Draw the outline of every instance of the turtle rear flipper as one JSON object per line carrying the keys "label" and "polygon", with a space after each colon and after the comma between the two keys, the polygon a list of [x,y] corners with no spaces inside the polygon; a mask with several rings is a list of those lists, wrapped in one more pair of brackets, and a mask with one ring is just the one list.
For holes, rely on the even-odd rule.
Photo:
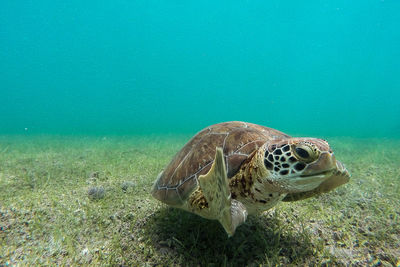
{"label": "turtle rear flipper", "polygon": [[220,222],[229,236],[233,235],[237,227],[245,221],[247,217],[247,211],[245,207],[242,203],[231,198],[223,155],[223,152],[221,148],[217,148],[216,151],[215,159],[209,172],[205,175],[201,175],[198,180],[201,189],[208,204],[208,210],[209,214]]}

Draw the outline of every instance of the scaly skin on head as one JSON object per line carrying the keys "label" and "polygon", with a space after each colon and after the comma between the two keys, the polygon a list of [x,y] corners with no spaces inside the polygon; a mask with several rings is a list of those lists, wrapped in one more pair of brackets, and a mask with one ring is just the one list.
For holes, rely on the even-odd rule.
{"label": "scaly skin on head", "polygon": [[345,168],[343,164],[337,161],[328,143],[322,139],[310,138],[286,138],[284,139],[271,141],[265,144],[249,157],[247,164],[242,164],[240,171],[230,180],[230,185],[232,197],[242,202],[250,213],[255,213],[269,209],[281,200],[288,201],[293,201],[311,197],[317,194],[329,191],[347,182],[350,178],[350,174]]}

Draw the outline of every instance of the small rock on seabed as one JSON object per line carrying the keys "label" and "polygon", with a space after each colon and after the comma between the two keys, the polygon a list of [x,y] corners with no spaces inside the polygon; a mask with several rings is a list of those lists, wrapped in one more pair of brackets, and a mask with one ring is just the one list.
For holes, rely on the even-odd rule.
{"label": "small rock on seabed", "polygon": [[105,197],[105,190],[104,188],[100,186],[101,187],[90,187],[88,190],[88,197],[92,199],[101,199]]}

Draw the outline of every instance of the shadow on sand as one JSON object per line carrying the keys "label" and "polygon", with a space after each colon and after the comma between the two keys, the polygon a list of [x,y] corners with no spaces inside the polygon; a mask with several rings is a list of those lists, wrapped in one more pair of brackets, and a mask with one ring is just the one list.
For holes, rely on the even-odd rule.
{"label": "shadow on sand", "polygon": [[220,224],[216,221],[211,221],[181,210],[167,207],[159,210],[149,217],[144,226],[146,234],[151,241],[154,252],[160,256],[170,260],[175,258],[178,264],[183,264],[193,266],[202,265],[226,265],[230,266],[251,265],[262,263],[270,265],[293,263],[305,258],[313,257],[313,246],[306,234],[299,233],[288,228],[286,223],[278,219],[275,212],[268,215],[258,216],[249,216],[248,221],[238,228],[234,236],[229,238]]}

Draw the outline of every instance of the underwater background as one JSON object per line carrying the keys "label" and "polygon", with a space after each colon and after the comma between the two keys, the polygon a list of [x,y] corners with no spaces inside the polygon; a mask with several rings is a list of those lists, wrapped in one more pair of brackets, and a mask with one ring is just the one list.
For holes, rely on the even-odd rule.
{"label": "underwater background", "polygon": [[44,1],[2,1],[0,7],[0,134],[126,135],[133,134],[194,133],[211,124],[233,120],[253,122],[278,129],[289,134],[313,136],[400,137],[400,0],[320,1],[86,1]]}
{"label": "underwater background", "polygon": [[[0,4],[0,266],[350,266],[400,266],[400,47],[400,0],[238,1],[128,0],[98,1],[2,0]],[[192,135],[209,125],[232,120],[251,122],[274,128],[293,136],[316,137],[328,140],[338,160],[344,164],[352,176],[349,182],[326,194],[296,202],[284,202],[258,216],[250,216],[230,239],[219,223],[163,204],[150,195],[154,180]]]}

